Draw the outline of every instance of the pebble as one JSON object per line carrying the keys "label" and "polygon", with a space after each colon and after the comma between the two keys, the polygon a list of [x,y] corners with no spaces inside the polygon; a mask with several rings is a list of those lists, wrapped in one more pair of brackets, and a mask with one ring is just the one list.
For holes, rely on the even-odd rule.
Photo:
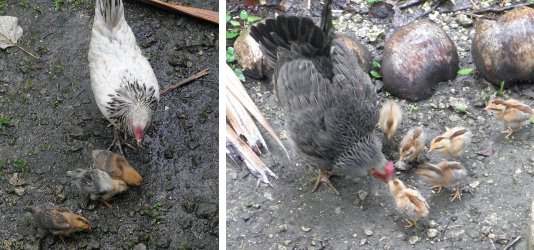
{"label": "pebble", "polygon": [[457,14],[456,21],[457,23],[462,26],[465,27],[471,26],[473,24],[473,20],[465,15],[466,14],[459,14],[458,16]]}
{"label": "pebble", "polygon": [[502,235],[498,235],[496,241],[498,243],[502,245],[506,245],[507,244],[509,240],[508,239],[507,234],[500,234]]}
{"label": "pebble", "polygon": [[475,181],[469,184],[470,187],[474,189],[475,189],[480,185],[480,181],[476,180],[478,181]]}
{"label": "pebble", "polygon": [[14,189],[16,194],[19,196],[21,196],[25,195],[25,189],[22,187],[18,187],[20,188],[16,188]]}
{"label": "pebble", "polygon": [[310,228],[303,226],[301,228],[302,231],[307,232],[311,231],[311,228]]}
{"label": "pebble", "polygon": [[145,250],[147,249],[146,245],[142,244],[144,243],[140,243],[136,245],[135,245],[133,249],[134,250]]}
{"label": "pebble", "polygon": [[415,245],[420,239],[421,238],[417,236],[413,236],[409,239],[409,243],[413,245]]}
{"label": "pebble", "polygon": [[288,225],[286,224],[282,224],[278,226],[278,231],[281,232],[286,232],[288,228]]}
{"label": "pebble", "polygon": [[452,239],[458,241],[462,241],[463,235],[465,234],[465,230],[461,229],[460,230],[454,231],[453,230],[450,234]]}
{"label": "pebble", "polygon": [[19,173],[14,173],[12,177],[8,180],[9,184],[16,187],[26,185],[28,184],[20,178],[18,174]]}
{"label": "pebble", "polygon": [[364,231],[365,235],[370,236],[374,235],[373,234],[373,231],[369,229],[364,229]]}
{"label": "pebble", "polygon": [[488,178],[487,183],[490,185],[494,184],[494,180],[493,179],[489,179]]}
{"label": "pebble", "polygon": [[360,240],[360,244],[358,245],[362,246],[366,244],[367,243],[367,239],[363,238],[365,239]]}
{"label": "pebble", "polygon": [[432,228],[436,228],[438,225],[436,221],[434,220],[430,220],[429,223],[429,227]]}
{"label": "pebble", "polygon": [[286,246],[287,246],[293,241],[290,240],[286,240],[282,243]]}
{"label": "pebble", "polygon": [[359,190],[358,192],[358,196],[361,201],[365,200],[368,195],[368,192],[363,190]]}
{"label": "pebble", "polygon": [[432,229],[428,229],[427,232],[427,237],[431,239],[436,237],[438,234],[438,230],[436,229],[430,228]]}

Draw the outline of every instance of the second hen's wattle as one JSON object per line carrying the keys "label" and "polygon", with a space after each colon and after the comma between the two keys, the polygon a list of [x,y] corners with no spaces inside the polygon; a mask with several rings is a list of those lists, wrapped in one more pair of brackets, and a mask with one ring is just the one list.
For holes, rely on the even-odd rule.
{"label": "second hen's wattle", "polygon": [[[382,153],[382,145],[375,133],[375,129],[379,116],[378,98],[369,76],[358,65],[357,58],[334,34],[331,27],[331,1],[327,1],[322,15],[321,28],[315,25],[311,19],[304,17],[282,15],[251,27],[251,35],[260,45],[262,51],[275,70],[272,78],[279,103],[285,115],[288,137],[294,149],[309,165],[319,168],[320,172],[315,187],[322,183],[337,193],[328,178],[335,173],[340,173],[351,176],[365,176],[369,171],[375,177],[386,181],[393,173],[392,168]],[[383,170],[389,165],[392,171]]]}
{"label": "second hen's wattle", "polygon": [[[125,20],[122,0],[97,0],[88,56],[92,90],[97,104],[101,112],[116,129],[136,138],[139,146],[145,133],[150,125],[159,100],[159,86],[152,68],[137,44],[132,30]],[[122,148],[116,135],[115,144],[122,153]]]}

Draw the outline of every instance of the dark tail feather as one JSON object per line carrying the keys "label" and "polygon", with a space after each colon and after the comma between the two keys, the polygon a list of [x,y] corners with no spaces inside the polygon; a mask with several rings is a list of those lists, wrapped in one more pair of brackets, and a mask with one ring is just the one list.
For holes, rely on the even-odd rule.
{"label": "dark tail feather", "polygon": [[323,9],[321,17],[321,28],[324,33],[329,34],[332,29],[332,6],[333,0],[326,0],[324,9]]}

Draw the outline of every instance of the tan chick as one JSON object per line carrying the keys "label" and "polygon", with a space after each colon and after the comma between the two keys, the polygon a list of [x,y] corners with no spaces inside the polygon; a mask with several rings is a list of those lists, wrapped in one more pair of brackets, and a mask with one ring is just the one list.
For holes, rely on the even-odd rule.
{"label": "tan chick", "polygon": [[443,187],[453,187],[456,189],[452,195],[451,202],[457,199],[461,200],[460,188],[459,187],[459,182],[466,177],[467,173],[466,169],[459,162],[447,161],[444,160],[436,164],[427,163],[423,165],[419,166],[415,173],[423,178],[434,189],[438,189],[437,192],[439,193]]}
{"label": "tan chick", "polygon": [[99,169],[107,173],[114,179],[118,180],[122,180],[129,185],[136,186],[141,186],[143,183],[143,179],[139,173],[128,163],[124,156],[112,152],[107,150],[92,149],[93,164],[95,168]]}
{"label": "tan chick", "polygon": [[494,111],[497,118],[506,126],[507,126],[507,130],[501,132],[507,134],[506,137],[507,138],[517,131],[520,127],[528,125],[530,121],[534,116],[534,112],[532,108],[514,99],[505,100],[499,99],[494,99],[489,102],[485,109],[485,110],[490,111]]}
{"label": "tan chick", "polygon": [[419,161],[419,155],[424,151],[425,136],[423,128],[418,126],[411,129],[408,132],[402,140],[400,144],[399,153],[399,160],[409,162],[415,161]]}
{"label": "tan chick", "polygon": [[468,129],[461,127],[456,127],[451,129],[446,128],[446,132],[438,136],[431,141],[429,152],[434,151],[444,156],[460,156],[463,152],[466,145],[470,143],[472,134]]}
{"label": "tan chick", "polygon": [[87,219],[83,217],[66,210],[55,208],[53,208],[25,207],[24,211],[31,213],[36,223],[50,232],[55,235],[58,235],[61,240],[64,241],[64,238],[72,233],[82,231],[91,231],[91,224]]}
{"label": "tan chick", "polygon": [[421,194],[416,190],[411,189],[406,187],[403,182],[396,178],[391,178],[388,183],[390,192],[395,201],[397,210],[405,216],[408,217],[404,220],[408,223],[405,226],[406,228],[415,227],[416,223],[419,218],[427,216],[429,212],[429,205]]}
{"label": "tan chick", "polygon": [[378,126],[386,135],[389,141],[393,136],[402,120],[402,112],[400,107],[397,102],[393,101],[387,101],[382,107],[380,111]]}

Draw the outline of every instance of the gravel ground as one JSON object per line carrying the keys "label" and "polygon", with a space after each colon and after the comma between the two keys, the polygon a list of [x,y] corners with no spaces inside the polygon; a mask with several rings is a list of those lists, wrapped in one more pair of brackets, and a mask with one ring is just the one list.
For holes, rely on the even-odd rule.
{"label": "gravel ground", "polygon": [[[144,186],[130,189],[113,200],[111,209],[97,204],[93,210],[80,209],[81,199],[74,185],[65,174],[68,170],[89,167],[91,157],[84,145],[89,142],[100,148],[106,148],[113,140],[113,129],[100,113],[94,101],[90,87],[87,54],[94,12],[94,0],[38,1],[7,0],[0,9],[0,15],[16,16],[25,32],[18,43],[42,56],[39,60],[33,59],[15,47],[0,51],[0,118],[10,118],[10,125],[0,124],[0,245],[2,249],[95,249],[99,248],[150,249],[179,249],[198,248],[213,249],[218,246],[218,175],[217,171],[218,111],[218,63],[218,27],[212,24],[131,1],[125,2],[125,15],[144,53],[148,58],[162,87],[180,80],[202,69],[210,68],[209,75],[161,97],[153,126],[146,135],[143,148],[136,150],[125,149],[125,156],[144,178]],[[25,205],[48,205],[71,209],[89,219],[93,225],[93,232],[73,234],[64,243],[35,226],[29,214],[21,212]],[[218,1],[187,1],[188,5],[218,10]],[[54,10],[54,3],[63,2],[60,10]]]}
{"label": "gravel ground", "polygon": [[[333,178],[333,183],[340,193],[339,197],[323,187],[314,193],[310,192],[314,175],[295,155],[289,161],[275,142],[266,136],[271,153],[262,158],[280,178],[273,181],[273,188],[263,185],[256,187],[256,179],[244,168],[238,167],[227,159],[227,248],[260,249],[488,249],[502,248],[517,237],[523,237],[514,248],[524,250],[528,224],[528,215],[533,197],[534,155],[534,132],[531,125],[521,130],[508,140],[500,132],[503,128],[492,115],[484,111],[485,102],[496,90],[482,79],[471,75],[458,77],[452,81],[440,83],[431,99],[415,103],[399,100],[404,113],[402,125],[395,135],[394,143],[383,140],[385,157],[394,160],[398,159],[398,142],[411,127],[418,125],[424,126],[428,141],[444,131],[445,127],[464,126],[472,130],[473,138],[464,155],[459,160],[468,168],[468,175],[462,184],[462,201],[451,203],[449,199],[450,190],[435,194],[419,179],[414,177],[414,169],[396,173],[407,185],[419,189],[429,202],[430,214],[425,218],[421,219],[415,229],[405,229],[403,219],[395,212],[395,205],[385,185],[369,178],[356,180],[345,178]],[[386,34],[389,29],[388,21],[343,12],[336,17],[338,31],[355,35],[370,49],[375,60],[380,60]],[[439,14],[433,11],[429,17],[446,31],[456,44],[460,57],[460,68],[474,68],[470,51],[474,30],[473,21],[460,13]],[[284,134],[284,118],[267,84],[248,78],[245,86],[271,124],[287,144]],[[529,105],[534,105],[534,89],[530,86],[520,86],[506,90],[504,98],[519,98]],[[461,114],[450,108],[448,104],[459,101],[467,105],[469,114]],[[294,4],[289,13],[307,14],[301,2],[290,1]],[[319,16],[321,5],[313,3],[311,16]],[[442,160],[439,156],[426,153],[426,158],[433,163]],[[354,0],[350,3],[356,8],[366,7],[365,1]],[[480,150],[490,148],[493,153],[489,156],[480,155]],[[397,99],[381,91],[380,96],[382,100]],[[262,10],[272,16],[273,11]],[[429,8],[430,4],[425,3],[423,9]],[[467,1],[455,1],[461,5]],[[232,9],[236,1],[227,8]]]}

